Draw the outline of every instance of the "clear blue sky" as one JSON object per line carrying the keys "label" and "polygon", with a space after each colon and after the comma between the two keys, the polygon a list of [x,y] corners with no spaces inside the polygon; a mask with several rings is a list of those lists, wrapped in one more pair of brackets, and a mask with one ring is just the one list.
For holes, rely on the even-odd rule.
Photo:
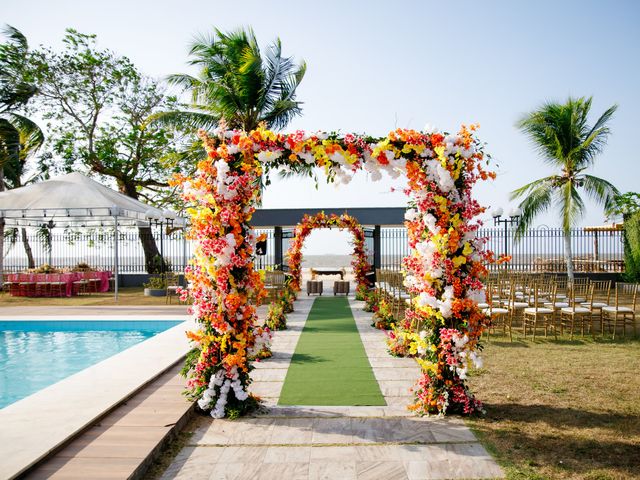
{"label": "clear blue sky", "polygon": [[[525,137],[514,128],[514,121],[546,100],[562,100],[572,96],[594,95],[594,113],[598,114],[615,102],[620,106],[611,126],[613,135],[592,173],[610,180],[622,191],[639,191],[640,161],[635,143],[640,133],[636,117],[640,110],[640,2],[581,0],[520,2],[506,1],[334,1],[310,2],[276,1],[215,1],[111,0],[107,2],[32,0],[27,8],[18,2],[4,2],[0,22],[11,24],[25,33],[31,44],[59,46],[66,27],[98,35],[99,44],[131,58],[143,72],[158,77],[186,70],[188,44],[195,33],[210,31],[213,26],[226,30],[252,25],[262,46],[279,35],[286,54],[307,60],[308,70],[297,97],[304,102],[304,115],[292,123],[291,129],[355,131],[381,135],[398,126],[420,129],[428,122],[444,130],[455,131],[461,123],[480,122],[480,135],[497,164],[498,180],[478,188],[477,196],[485,205],[509,207],[508,193],[522,184],[551,173],[536,155]],[[265,194],[264,207],[308,206],[312,207],[405,205],[403,195],[389,193],[391,181],[372,183],[362,176],[347,187],[322,186],[317,192],[309,180],[290,180],[275,183]],[[334,236],[314,235],[311,251],[346,249]],[[590,205],[582,224],[600,224],[603,220],[602,210]],[[538,223],[556,225],[555,215],[546,215]]]}

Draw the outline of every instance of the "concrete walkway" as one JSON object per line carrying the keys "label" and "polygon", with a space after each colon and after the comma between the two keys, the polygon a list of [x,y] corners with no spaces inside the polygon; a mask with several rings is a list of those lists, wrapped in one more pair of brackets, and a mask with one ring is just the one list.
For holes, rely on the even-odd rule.
{"label": "concrete walkway", "polygon": [[278,406],[277,402],[287,369],[313,300],[302,296],[296,303],[296,312],[288,317],[289,330],[274,333],[273,358],[259,363],[253,373],[255,380],[251,391],[262,396],[267,407],[263,415],[230,421],[199,417],[193,436],[164,473],[162,479],[272,479],[277,480],[310,479],[376,479],[501,478],[504,474],[460,418],[417,418],[405,409],[412,399],[409,389],[418,377],[419,369],[413,360],[393,358],[385,350],[384,333],[371,327],[371,315],[361,311],[361,302],[350,302],[368,357],[387,403],[385,407],[302,407]]}

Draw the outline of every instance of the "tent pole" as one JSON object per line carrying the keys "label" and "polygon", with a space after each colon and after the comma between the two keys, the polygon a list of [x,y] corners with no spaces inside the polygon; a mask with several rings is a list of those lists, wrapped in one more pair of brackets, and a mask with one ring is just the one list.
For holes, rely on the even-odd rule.
{"label": "tent pole", "polygon": [[114,298],[116,304],[118,300],[119,282],[119,273],[118,238],[118,218],[117,213],[114,217],[115,230],[114,239]]}

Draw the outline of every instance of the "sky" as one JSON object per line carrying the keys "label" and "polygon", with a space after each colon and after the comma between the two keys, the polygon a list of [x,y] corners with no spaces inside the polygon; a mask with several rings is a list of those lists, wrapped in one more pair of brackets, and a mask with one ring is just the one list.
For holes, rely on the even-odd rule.
{"label": "sky", "polygon": [[[191,72],[186,64],[189,44],[196,34],[252,26],[262,47],[279,37],[285,54],[307,61],[308,71],[298,90],[298,100],[303,102],[303,115],[292,122],[287,130],[301,129],[364,133],[381,136],[398,127],[421,129],[428,123],[444,131],[457,131],[461,124],[480,123],[478,134],[492,158],[497,180],[477,186],[476,196],[483,205],[508,209],[517,204],[508,198],[511,191],[531,181],[554,173],[538,156],[528,139],[514,125],[519,118],[547,101],[564,101],[570,96],[593,96],[593,121],[613,103],[619,107],[611,123],[612,136],[590,173],[611,181],[622,192],[639,190],[640,162],[635,143],[640,132],[634,112],[640,112],[640,2],[583,0],[513,2],[509,1],[371,1],[327,0],[320,2],[282,1],[111,0],[107,2],[60,0],[31,0],[27,9],[20,2],[1,0],[0,21],[19,28],[33,47],[42,44],[59,48],[66,27],[97,35],[99,46],[129,57],[142,72],[160,79],[171,73]],[[387,179],[374,183],[359,173],[351,184],[337,188],[321,184],[317,190],[310,179],[275,180],[267,190],[262,204],[266,208],[308,207],[405,206],[404,194],[390,190],[403,184]],[[307,240],[307,253],[348,253],[347,234],[316,232]],[[598,225],[604,222],[602,209],[587,200],[587,211],[580,225]],[[557,226],[557,211],[539,217],[538,225]]]}

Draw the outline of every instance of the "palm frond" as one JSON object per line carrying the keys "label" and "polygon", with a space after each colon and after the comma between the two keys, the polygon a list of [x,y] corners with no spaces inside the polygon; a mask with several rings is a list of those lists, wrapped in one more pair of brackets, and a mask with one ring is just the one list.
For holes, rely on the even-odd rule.
{"label": "palm frond", "polygon": [[555,184],[558,177],[547,177],[542,179],[536,180],[512,192],[509,198],[514,199],[525,197],[519,205],[522,211],[519,223],[515,233],[516,240],[520,239],[531,225],[534,218],[540,213],[547,210],[551,204]]}
{"label": "palm frond", "polygon": [[615,198],[620,193],[616,187],[608,181],[601,178],[585,174],[579,179],[582,181],[582,185],[590,198],[604,207],[605,211],[611,210],[615,204]]}
{"label": "palm frond", "polygon": [[216,127],[220,120],[219,116],[209,113],[189,111],[169,111],[165,112],[159,112],[152,115],[147,119],[148,123],[156,124],[171,128],[183,128],[196,130],[201,129],[210,130]]}

